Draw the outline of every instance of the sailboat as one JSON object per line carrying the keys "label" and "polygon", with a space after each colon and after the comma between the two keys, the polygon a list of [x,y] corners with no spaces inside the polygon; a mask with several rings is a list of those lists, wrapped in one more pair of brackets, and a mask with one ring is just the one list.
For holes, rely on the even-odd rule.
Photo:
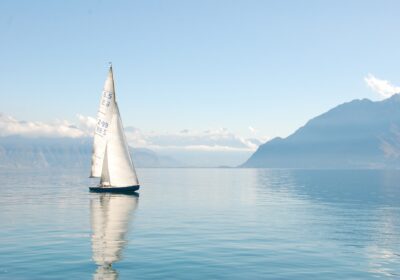
{"label": "sailboat", "polygon": [[116,100],[113,73],[112,65],[110,65],[109,71],[105,83],[100,102],[97,118],[97,124],[95,130],[93,146],[91,172],[91,178],[100,178],[100,185],[88,188],[93,192],[108,192],[119,193],[132,192],[136,191],[140,188],[138,179],[136,173],[129,151],[122,123],[118,106]]}

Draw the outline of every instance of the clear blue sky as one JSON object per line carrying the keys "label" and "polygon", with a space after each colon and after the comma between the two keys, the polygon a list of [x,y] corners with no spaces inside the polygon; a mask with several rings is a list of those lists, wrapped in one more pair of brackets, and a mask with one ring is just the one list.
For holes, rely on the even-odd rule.
{"label": "clear blue sky", "polygon": [[285,136],[314,116],[340,103],[357,98],[379,99],[377,95],[367,88],[363,79],[369,72],[400,85],[400,1],[204,1],[6,1],[0,1],[0,24],[2,73],[0,77],[0,111],[20,119],[45,121],[57,119],[74,120],[76,114],[95,116],[109,60],[114,63],[117,95],[125,124],[156,131],[178,131],[184,128],[202,130],[226,127],[239,134],[248,135],[248,125],[259,129],[263,135]]}

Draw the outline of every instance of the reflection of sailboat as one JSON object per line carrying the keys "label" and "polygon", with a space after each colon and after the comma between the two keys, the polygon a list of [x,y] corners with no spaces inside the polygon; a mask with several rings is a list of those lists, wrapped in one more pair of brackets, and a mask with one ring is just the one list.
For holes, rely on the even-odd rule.
{"label": "reflection of sailboat", "polygon": [[112,268],[112,264],[120,260],[121,258],[121,254],[126,242],[125,236],[128,230],[132,214],[137,207],[138,199],[138,195],[99,194],[91,199],[90,207],[91,205],[92,241],[93,260],[99,266],[93,279],[118,279],[118,273]]}
{"label": "reflection of sailboat", "polygon": [[93,277],[94,280],[114,280],[118,279],[118,272],[110,266],[100,266],[96,271]]}
{"label": "reflection of sailboat", "polygon": [[108,76],[105,83],[98,112],[97,124],[94,137],[91,173],[91,177],[101,177],[100,184],[98,187],[90,187],[90,190],[96,192],[132,192],[139,189],[139,182],[132,162],[124,132],[118,106],[116,101],[113,74],[112,67],[110,67]]}

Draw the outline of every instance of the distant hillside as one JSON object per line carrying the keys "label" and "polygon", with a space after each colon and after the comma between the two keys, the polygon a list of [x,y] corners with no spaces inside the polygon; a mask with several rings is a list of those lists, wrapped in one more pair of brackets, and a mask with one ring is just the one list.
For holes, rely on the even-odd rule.
{"label": "distant hillside", "polygon": [[[89,168],[90,164],[92,148],[92,138],[28,138],[17,136],[9,136],[7,137],[0,137],[0,167],[6,167],[27,168],[32,167],[36,168],[57,167],[62,167],[67,168],[76,167]],[[138,149],[130,149],[133,156],[135,167],[175,167],[183,165],[171,157],[161,156],[149,149],[140,148]]]}
{"label": "distant hillside", "polygon": [[275,138],[262,145],[258,149],[241,167],[297,168],[400,168],[400,95],[395,95],[390,98],[382,101],[374,102],[367,99],[351,101],[338,106],[325,113],[310,120],[307,124],[285,139]]}

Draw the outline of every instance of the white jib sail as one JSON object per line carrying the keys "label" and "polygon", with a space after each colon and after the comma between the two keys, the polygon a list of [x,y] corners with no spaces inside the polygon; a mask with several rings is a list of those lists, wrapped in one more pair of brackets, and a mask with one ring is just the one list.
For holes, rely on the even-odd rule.
{"label": "white jib sail", "polygon": [[[106,150],[106,156],[107,162],[103,163],[108,166],[108,174],[105,174],[105,179],[109,179],[110,185],[114,187],[122,187],[139,185],[138,179],[131,159],[128,147],[123,129],[122,122],[119,113],[118,105],[115,104],[113,117],[112,118],[108,138]],[[102,177],[103,180],[103,174]]]}

